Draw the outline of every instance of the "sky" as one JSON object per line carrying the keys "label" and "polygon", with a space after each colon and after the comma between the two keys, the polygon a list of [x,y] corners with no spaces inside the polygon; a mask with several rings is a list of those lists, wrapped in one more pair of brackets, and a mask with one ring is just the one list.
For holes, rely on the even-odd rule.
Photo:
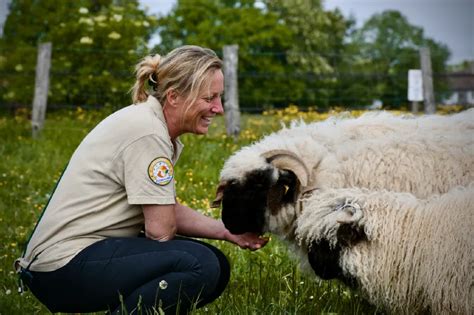
{"label": "sky", "polygon": [[[386,10],[392,9],[400,11],[408,20],[410,24],[424,28],[425,36],[447,45],[451,52],[451,57],[448,63],[455,64],[465,60],[474,60],[474,0],[323,0],[325,9],[335,9],[337,6],[346,17],[353,16],[357,22],[357,26],[361,26],[373,14],[382,12]],[[150,13],[167,14],[171,9],[177,0],[139,0],[144,7],[148,7]],[[156,37],[152,40],[157,43],[160,39]]]}

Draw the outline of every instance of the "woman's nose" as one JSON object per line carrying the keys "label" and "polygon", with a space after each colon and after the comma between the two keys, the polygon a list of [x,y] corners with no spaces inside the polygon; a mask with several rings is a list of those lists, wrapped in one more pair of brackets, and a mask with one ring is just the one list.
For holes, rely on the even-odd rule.
{"label": "woman's nose", "polygon": [[220,97],[218,98],[217,98],[211,109],[213,113],[220,114],[222,114],[224,111],[222,103],[222,99]]}

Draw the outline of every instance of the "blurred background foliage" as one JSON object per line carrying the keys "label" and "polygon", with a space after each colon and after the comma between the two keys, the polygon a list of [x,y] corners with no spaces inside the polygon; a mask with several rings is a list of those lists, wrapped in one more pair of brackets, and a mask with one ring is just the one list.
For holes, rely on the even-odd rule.
{"label": "blurred background foliage", "polygon": [[48,106],[82,105],[99,106],[118,104],[122,106],[129,103],[127,92],[133,79],[133,67],[137,60],[148,53],[147,43],[157,26],[157,19],[146,14],[139,6],[137,0],[88,0],[66,1],[44,0],[12,0],[11,11],[5,24],[4,35],[0,42],[1,102],[12,104],[17,108],[31,105],[34,87],[37,47],[39,43],[52,42],[53,46],[49,97]]}
{"label": "blurred background foliage", "polygon": [[[36,57],[38,44],[51,41],[53,45],[51,76],[48,108],[61,107],[122,107],[130,103],[129,89],[134,81],[133,67],[145,54],[156,53],[165,54],[173,48],[186,44],[194,44],[209,47],[221,55],[223,45],[239,44],[239,96],[241,108],[245,111],[259,111],[295,104],[301,108],[314,107],[323,110],[336,106],[355,108],[369,104],[374,100],[381,100],[385,108],[395,109],[407,104],[407,70],[419,67],[419,47],[430,46],[434,73],[445,73],[450,52],[446,45],[426,37],[421,28],[412,25],[398,11],[387,11],[373,16],[359,29],[352,18],[347,19],[337,10],[323,10],[322,0],[178,0],[172,10],[165,16],[153,16],[140,6],[138,0],[88,0],[66,1],[44,0],[12,0],[9,14],[5,24],[4,35],[0,40],[0,104],[7,108],[23,108],[31,106],[34,87]],[[443,80],[434,80],[436,95],[439,99],[446,89]],[[162,41],[154,47],[149,47],[149,39],[157,33]]]}

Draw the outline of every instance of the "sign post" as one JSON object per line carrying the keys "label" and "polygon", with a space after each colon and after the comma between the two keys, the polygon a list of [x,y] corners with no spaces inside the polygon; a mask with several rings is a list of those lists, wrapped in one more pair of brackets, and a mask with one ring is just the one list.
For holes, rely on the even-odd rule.
{"label": "sign post", "polygon": [[416,114],[418,111],[418,102],[423,101],[423,86],[422,71],[418,69],[412,69],[408,71],[408,100],[412,102],[412,113]]}

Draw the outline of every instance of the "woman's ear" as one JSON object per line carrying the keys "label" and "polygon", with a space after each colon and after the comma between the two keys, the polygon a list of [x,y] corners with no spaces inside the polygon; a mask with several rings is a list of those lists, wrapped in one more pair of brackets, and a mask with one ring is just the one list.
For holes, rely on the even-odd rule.
{"label": "woman's ear", "polygon": [[178,94],[175,90],[171,89],[169,89],[166,93],[166,102],[171,106],[176,106],[177,104],[177,100],[179,95]]}

